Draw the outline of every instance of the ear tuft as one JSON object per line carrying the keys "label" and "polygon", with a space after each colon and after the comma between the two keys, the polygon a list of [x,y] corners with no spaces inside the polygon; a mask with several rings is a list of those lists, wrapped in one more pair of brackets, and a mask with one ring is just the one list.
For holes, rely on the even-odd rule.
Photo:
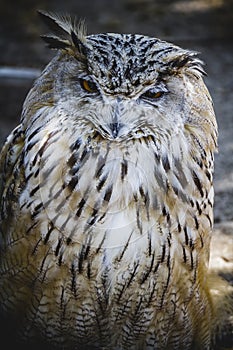
{"label": "ear tuft", "polygon": [[59,37],[63,37],[68,35],[66,34],[69,34],[68,28],[64,27],[64,25],[62,25],[62,19],[57,16],[58,15],[48,13],[40,10],[37,11],[40,17],[46,26],[50,29],[52,33]]}
{"label": "ear tuft", "polygon": [[84,21],[77,22],[69,17],[59,16],[55,14],[49,13],[39,10],[38,13],[40,17],[45,24],[50,30],[51,34],[41,36],[43,40],[47,43],[49,48],[53,49],[57,49],[73,51],[73,53],[83,57],[87,53],[86,36],[86,30]]}
{"label": "ear tuft", "polygon": [[41,36],[42,39],[48,44],[47,46],[51,49],[61,49],[66,50],[70,45],[68,41],[64,40],[64,41],[56,37],[48,36]]}

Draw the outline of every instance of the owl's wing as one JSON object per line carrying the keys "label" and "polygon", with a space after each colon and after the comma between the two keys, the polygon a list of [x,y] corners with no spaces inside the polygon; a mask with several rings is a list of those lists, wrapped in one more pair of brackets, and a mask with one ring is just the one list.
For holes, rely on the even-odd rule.
{"label": "owl's wing", "polygon": [[6,215],[5,209],[9,206],[7,203],[15,200],[15,184],[22,182],[21,175],[23,174],[20,170],[20,162],[23,148],[24,144],[24,135],[21,128],[21,124],[15,128],[7,138],[5,144],[4,144],[0,154],[0,199],[1,217]]}

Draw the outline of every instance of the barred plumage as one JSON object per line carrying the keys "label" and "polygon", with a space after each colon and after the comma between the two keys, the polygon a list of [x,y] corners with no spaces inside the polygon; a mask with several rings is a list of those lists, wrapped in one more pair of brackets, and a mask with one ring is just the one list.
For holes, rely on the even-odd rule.
{"label": "barred plumage", "polygon": [[213,185],[212,180],[214,153],[217,142],[217,127],[211,99],[202,78],[202,64],[194,53],[158,39],[141,35],[103,34],[86,36],[83,28],[52,15],[42,13],[54,34],[44,38],[50,47],[59,49],[58,53],[35,82],[25,101],[20,125],[9,136],[1,152],[1,219],[0,298],[3,310],[14,314],[20,321],[23,335],[30,338],[38,334],[59,347],[78,349],[210,349],[217,324],[208,271],[209,247],[213,222]]}

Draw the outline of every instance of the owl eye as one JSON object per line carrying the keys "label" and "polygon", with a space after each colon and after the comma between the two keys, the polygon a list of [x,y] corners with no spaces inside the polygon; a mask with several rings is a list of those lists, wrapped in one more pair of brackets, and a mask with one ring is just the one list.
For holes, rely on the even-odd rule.
{"label": "owl eye", "polygon": [[161,97],[164,93],[164,91],[156,91],[153,89],[147,91],[141,95],[142,98],[155,99],[157,99]]}
{"label": "owl eye", "polygon": [[84,79],[80,79],[80,82],[81,86],[83,89],[84,90],[90,93],[95,93],[99,90],[98,89],[96,85],[93,81]]}

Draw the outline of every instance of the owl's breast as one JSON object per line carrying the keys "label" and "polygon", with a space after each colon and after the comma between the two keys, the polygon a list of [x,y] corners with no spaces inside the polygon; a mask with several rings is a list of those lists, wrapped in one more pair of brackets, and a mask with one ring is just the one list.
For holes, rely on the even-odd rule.
{"label": "owl's breast", "polygon": [[[42,321],[45,331],[57,336],[62,334],[59,328],[60,318],[67,329],[80,340],[89,337],[94,344],[98,331],[107,340],[111,327],[115,326],[116,332],[127,339],[118,341],[131,346],[134,339],[155,327],[160,328],[161,309],[165,306],[168,318],[164,320],[168,329],[174,317],[184,319],[189,307],[182,303],[174,309],[176,299],[180,299],[181,291],[187,304],[191,300],[198,276],[197,263],[205,260],[197,249],[202,248],[205,242],[204,229],[210,230],[210,224],[207,219],[203,219],[204,224],[200,224],[191,200],[195,192],[193,184],[188,181],[188,166],[177,166],[180,176],[172,168],[172,158],[159,156],[156,145],[142,140],[132,140],[123,144],[115,142],[92,142],[90,138],[74,137],[60,129],[38,134],[38,142],[28,143],[24,161],[26,184],[19,198],[21,211],[20,222],[23,237],[16,249],[27,255],[27,267],[24,279],[29,287],[25,293],[32,292],[36,300],[35,311]],[[190,196],[184,192],[190,190]],[[34,284],[31,291],[31,280]],[[196,230],[197,223],[200,230]]]}

